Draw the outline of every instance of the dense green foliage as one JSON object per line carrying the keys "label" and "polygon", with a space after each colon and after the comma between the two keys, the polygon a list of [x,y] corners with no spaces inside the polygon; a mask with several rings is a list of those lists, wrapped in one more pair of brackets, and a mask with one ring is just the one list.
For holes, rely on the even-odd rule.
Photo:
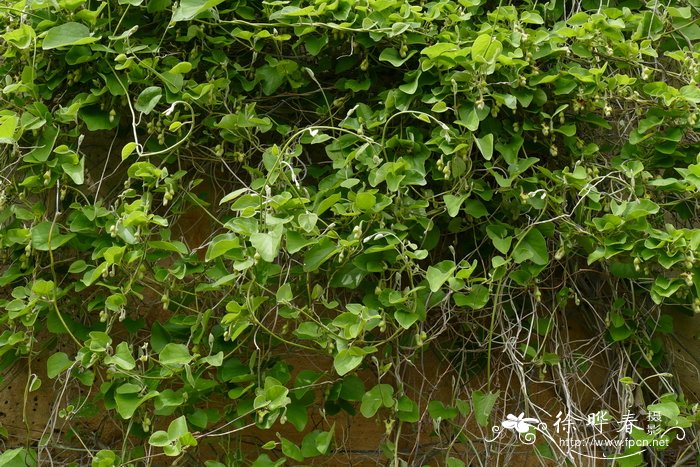
{"label": "dense green foliage", "polygon": [[[42,0],[0,4],[0,75],[5,77],[0,96],[2,306],[0,347],[4,369],[49,347],[48,374],[62,385],[77,379],[85,388],[78,400],[57,400],[66,420],[93,416],[97,407],[123,427],[124,442],[104,449],[92,445],[93,465],[107,466],[158,455],[177,456],[216,436],[254,424],[267,431],[270,451],[257,458],[257,465],[277,465],[277,459],[308,462],[335,449],[332,416],[341,411],[386,420],[385,456],[405,462],[397,447],[402,427],[428,417],[443,425],[440,455],[461,466],[451,447],[477,439],[460,428],[466,419],[488,429],[492,407],[505,394],[490,387],[435,402],[409,390],[400,377],[427,348],[447,354],[460,373],[496,373],[494,354],[515,344],[528,372],[563,366],[575,372],[578,364],[553,341],[557,316],[604,290],[615,298],[605,309],[586,309],[608,328],[605,345],[628,352],[635,364],[620,384],[641,385],[643,372],[665,367],[661,333],[673,331],[664,307],[700,312],[700,229],[694,229],[700,180],[698,118],[700,67],[700,2],[582,1],[529,2],[358,0],[311,1],[185,0]],[[182,213],[205,209],[211,235],[201,249],[174,230]],[[699,414],[680,396],[646,400],[664,406],[664,426],[691,427]],[[297,350],[314,355],[326,370],[294,373],[284,358]],[[284,420],[309,433],[299,445],[274,434]],[[308,412],[322,405],[329,422],[310,432]],[[503,337],[509,322],[525,329],[513,343]],[[52,335],[73,346],[70,352],[54,352]],[[644,460],[633,447],[622,462],[635,466]],[[216,462],[234,463],[236,445]],[[357,378],[363,368],[374,376]]]}

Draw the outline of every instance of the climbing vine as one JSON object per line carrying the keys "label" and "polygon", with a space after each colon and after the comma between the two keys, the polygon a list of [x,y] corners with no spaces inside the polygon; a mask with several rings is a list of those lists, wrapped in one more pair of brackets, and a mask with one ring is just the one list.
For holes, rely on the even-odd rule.
{"label": "climbing vine", "polygon": [[[0,288],[0,366],[6,371],[47,354],[44,382],[37,369],[27,378],[25,399],[44,384],[55,388],[55,405],[44,434],[28,443],[22,430],[3,430],[10,449],[0,456],[0,465],[43,465],[62,446],[73,446],[66,459],[96,466],[158,464],[169,457],[208,465],[308,463],[342,453],[341,414],[384,421],[375,453],[399,466],[436,462],[456,467],[496,455],[482,446],[504,411],[543,412],[520,389],[534,381],[562,388],[586,377],[592,355],[604,353],[611,364],[605,386],[597,388],[596,410],[660,412],[658,430],[631,430],[632,439],[671,439],[666,428],[682,428],[687,434],[681,451],[625,446],[605,454],[628,466],[697,457],[698,404],[684,397],[664,343],[673,332],[673,313],[700,313],[700,231],[696,227],[700,173],[698,119],[700,67],[700,4],[697,0],[540,2],[357,0],[312,1],[184,0],[27,0],[0,4],[0,77],[0,161]],[[407,377],[430,354],[450,369],[449,398],[435,397]],[[565,318],[588,322],[600,345],[583,353],[571,348],[561,327]],[[84,426],[99,413],[121,430],[117,442],[98,441]],[[537,456],[561,462],[573,455],[538,439]],[[240,438],[255,428],[260,444],[244,450]],[[297,443],[278,433],[285,422],[301,434]],[[308,355],[316,367],[293,368],[294,355]],[[571,411],[586,412],[563,392],[559,400]],[[511,386],[498,383],[498,374],[514,374]],[[416,440],[423,431],[432,440],[427,448]]]}

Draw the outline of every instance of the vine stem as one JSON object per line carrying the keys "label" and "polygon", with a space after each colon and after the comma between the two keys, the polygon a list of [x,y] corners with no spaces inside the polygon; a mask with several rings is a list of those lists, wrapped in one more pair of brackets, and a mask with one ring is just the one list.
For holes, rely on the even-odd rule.
{"label": "vine stem", "polygon": [[[57,294],[58,280],[54,265],[55,262],[51,245],[51,241],[53,234],[53,232],[59,212],[58,199],[57,201],[56,210],[49,232],[47,242],[50,261],[50,268],[54,284],[52,290],[52,303],[55,311],[64,328],[71,338],[80,349],[83,345],[75,336],[71,331],[58,307],[58,296]],[[58,197],[59,188],[57,183],[57,195]]]}

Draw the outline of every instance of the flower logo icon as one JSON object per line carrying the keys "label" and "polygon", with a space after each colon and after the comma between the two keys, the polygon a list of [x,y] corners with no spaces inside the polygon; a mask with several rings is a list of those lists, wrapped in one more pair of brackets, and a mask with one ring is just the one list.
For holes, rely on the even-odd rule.
{"label": "flower logo icon", "polygon": [[525,418],[523,413],[516,417],[514,414],[508,414],[505,420],[501,424],[505,429],[514,430],[521,434],[527,433],[533,425],[537,425],[540,421],[534,418]]}

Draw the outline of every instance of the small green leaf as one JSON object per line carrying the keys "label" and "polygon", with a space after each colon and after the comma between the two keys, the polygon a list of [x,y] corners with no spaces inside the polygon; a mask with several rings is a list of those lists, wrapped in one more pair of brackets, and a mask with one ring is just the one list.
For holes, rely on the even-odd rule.
{"label": "small green leaf", "polygon": [[101,262],[96,268],[90,269],[85,272],[83,276],[82,281],[85,286],[89,286],[101,278],[102,274],[107,270],[108,266],[108,262]]}
{"label": "small green leaf", "polygon": [[466,109],[468,108],[464,107],[460,110],[460,119],[458,123],[466,127],[470,131],[475,132],[479,128],[480,122],[479,115],[476,108]]}
{"label": "small green leaf", "polygon": [[310,233],[315,227],[318,220],[318,216],[315,213],[309,212],[300,214],[298,218],[299,222],[299,226],[305,231]]}
{"label": "small green leaf", "polygon": [[19,448],[15,448],[13,449],[8,449],[0,454],[0,467],[37,467],[37,452],[35,449]]}
{"label": "small green leaf", "polygon": [[264,66],[257,68],[255,74],[256,80],[262,83],[262,87],[263,93],[267,96],[272,95],[285,81],[285,76],[275,67],[268,65],[264,65]]}
{"label": "small green leaf", "polygon": [[116,409],[120,416],[125,419],[130,419],[141,404],[148,400],[157,396],[159,392],[155,391],[150,391],[142,397],[139,397],[139,392],[141,391],[141,387],[137,385],[129,383],[125,383],[116,389],[114,398],[116,405]]}
{"label": "small green leaf", "polygon": [[321,51],[328,43],[328,34],[323,34],[317,37],[309,35],[306,38],[304,42],[307,52],[313,56],[317,56]]}
{"label": "small green leaf", "polygon": [[340,392],[340,398],[347,401],[361,401],[365,393],[365,387],[362,379],[354,375],[352,375],[344,378],[341,385]]}
{"label": "small green leaf", "polygon": [[82,260],[75,260],[70,266],[68,272],[72,274],[75,274],[83,272],[87,267],[86,261]]}
{"label": "small green leaf", "polygon": [[205,256],[205,261],[210,261],[232,250],[240,247],[241,243],[235,235],[231,234],[222,234],[216,236],[210,243]]}
{"label": "small green leaf", "polygon": [[512,237],[508,235],[508,230],[502,225],[495,224],[491,224],[486,227],[486,232],[489,238],[491,239],[494,246],[499,252],[503,254],[507,254],[511,247]]}
{"label": "small green leaf", "polygon": [[110,112],[101,109],[99,105],[93,105],[80,108],[78,115],[82,121],[86,124],[87,128],[91,131],[110,130],[118,126],[119,120],[118,115],[110,115]]}
{"label": "small green leaf", "polygon": [[632,336],[634,333],[633,329],[626,325],[620,326],[610,326],[608,329],[609,334],[614,342],[620,342],[625,340]]}
{"label": "small green leaf", "polygon": [[222,234],[215,237],[210,243],[205,256],[205,261],[209,262],[218,257],[240,247],[240,240],[233,234]]}
{"label": "small green leaf", "polygon": [[521,15],[521,22],[531,24],[544,24],[544,21],[540,14],[534,11],[524,11]]}
{"label": "small green leaf", "polygon": [[403,329],[408,329],[421,317],[416,313],[409,312],[401,309],[399,309],[394,312],[394,317],[399,324]]}
{"label": "small green leaf", "polygon": [[106,332],[100,331],[91,331],[89,334],[89,338],[86,343],[86,345],[92,352],[99,353],[106,352],[108,347],[111,345],[112,339]]}
{"label": "small green leaf", "polygon": [[464,205],[464,209],[465,213],[477,219],[488,215],[488,211],[484,205],[480,200],[476,199],[467,199]]}
{"label": "small green leaf", "polygon": [[248,191],[249,191],[249,187],[244,187],[233,191],[225,196],[220,200],[219,205],[232,201]]}
{"label": "small green leaf", "polygon": [[335,426],[334,424],[331,429],[327,432],[321,432],[316,438],[316,448],[318,452],[322,455],[327,454],[333,439],[333,434]]}
{"label": "small green leaf", "polygon": [[680,415],[680,409],[677,403],[673,401],[669,401],[656,404],[652,404],[647,406],[648,412],[655,412],[660,414],[663,416],[672,420]]}
{"label": "small green leaf", "polygon": [[188,255],[188,250],[187,246],[183,243],[179,241],[168,241],[155,240],[147,242],[147,246],[150,248],[166,251],[179,253],[181,255]]}
{"label": "small green leaf", "polygon": [[421,51],[421,55],[426,55],[429,59],[434,59],[448,52],[452,52],[456,51],[460,48],[457,44],[450,42],[439,42],[426,48]]}
{"label": "small green leaf", "polygon": [[126,144],[125,144],[121,151],[121,159],[124,160],[130,156],[135,150],[137,146],[138,145],[134,142],[130,142]]}
{"label": "small green leaf", "polygon": [[560,127],[555,129],[556,132],[564,134],[566,136],[571,137],[575,135],[576,133],[576,125],[572,123],[570,124],[563,125]]}
{"label": "small green leaf", "polygon": [[[36,161],[43,162],[47,161],[53,150],[55,142],[59,133],[58,129],[52,125],[48,126],[45,126],[40,136],[35,148],[25,155],[24,159],[28,161]],[[3,143],[3,136],[7,137],[2,129],[4,127],[0,126],[0,143]],[[10,138],[14,132],[14,129],[10,134]]]}
{"label": "small green leaf", "polygon": [[62,163],[61,166],[65,174],[69,176],[73,182],[77,185],[82,185],[84,181],[84,176],[85,172],[84,165],[84,157],[82,157],[77,164],[67,163]]}
{"label": "small green leaf", "polygon": [[118,465],[117,457],[114,451],[104,449],[97,452],[92,460],[91,467],[113,467]]}
{"label": "small green leaf", "polygon": [[277,460],[278,461],[274,461],[266,454],[260,454],[257,458],[253,463],[251,467],[280,467],[286,462],[286,458],[282,458]]}
{"label": "small green leaf", "polygon": [[419,82],[421,75],[421,70],[419,69],[414,72],[410,72],[406,74],[406,78],[411,80],[407,83],[403,84],[398,87],[403,92],[407,94],[412,95],[417,91]]}

